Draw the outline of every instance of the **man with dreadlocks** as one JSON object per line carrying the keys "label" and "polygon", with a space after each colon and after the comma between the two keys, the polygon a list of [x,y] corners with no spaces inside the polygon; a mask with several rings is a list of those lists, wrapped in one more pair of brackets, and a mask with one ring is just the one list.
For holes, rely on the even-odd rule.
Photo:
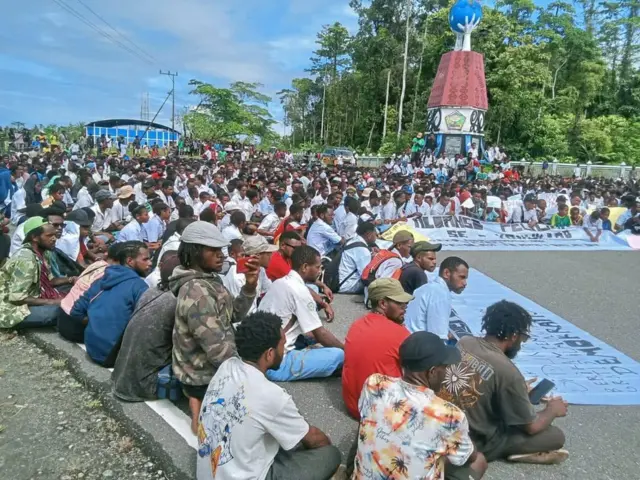
{"label": "man with dreadlocks", "polygon": [[[568,457],[568,452],[562,449],[565,439],[563,432],[551,424],[556,418],[567,416],[567,404],[560,396],[547,399],[545,409],[537,413],[528,396],[529,384],[512,361],[530,336],[532,317],[524,308],[512,302],[503,300],[490,306],[482,319],[482,328],[486,333],[484,338],[465,336],[458,343],[462,358],[460,362],[449,366],[439,396],[455,404],[465,412],[469,421],[471,437],[477,447],[489,461],[504,459],[514,462],[541,464],[559,464]],[[449,468],[447,478],[459,478]]]}
{"label": "man with dreadlocks", "polygon": [[247,263],[248,271],[245,275],[246,281],[235,301],[218,275],[222,268],[224,256],[221,250],[230,244],[217,228],[209,222],[197,221],[184,228],[178,252],[180,265],[176,267],[170,280],[170,288],[177,300],[173,338],[172,366],[175,377],[182,383],[184,393],[188,397],[192,416],[192,428],[195,434],[197,430],[199,411],[209,382],[222,362],[236,354],[235,335],[232,323],[241,321],[247,313],[255,298],[260,263],[251,257]]}

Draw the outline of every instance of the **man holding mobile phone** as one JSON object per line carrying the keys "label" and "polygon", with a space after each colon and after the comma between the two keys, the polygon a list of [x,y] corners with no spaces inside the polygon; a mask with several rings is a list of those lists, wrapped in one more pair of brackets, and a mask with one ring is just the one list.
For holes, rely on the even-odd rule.
{"label": "man holding mobile phone", "polygon": [[[512,361],[530,336],[532,317],[524,308],[512,302],[503,300],[490,306],[482,319],[482,327],[486,334],[484,338],[465,336],[457,343],[463,357],[459,363],[447,367],[447,375],[438,395],[460,407],[465,413],[469,421],[471,438],[489,462],[500,459],[522,463],[545,464],[559,464],[568,458],[568,452],[562,448],[565,442],[564,432],[552,424],[555,419],[567,415],[567,403],[560,397],[545,398],[547,408],[537,413],[529,397],[529,385]],[[456,475],[456,470],[453,466],[446,473],[446,479],[464,478]]]}

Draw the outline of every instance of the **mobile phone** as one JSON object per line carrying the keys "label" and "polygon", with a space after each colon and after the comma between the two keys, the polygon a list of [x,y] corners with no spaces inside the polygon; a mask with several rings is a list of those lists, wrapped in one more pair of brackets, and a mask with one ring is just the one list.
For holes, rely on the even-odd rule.
{"label": "mobile phone", "polygon": [[534,387],[529,393],[529,398],[532,404],[537,405],[540,403],[541,399],[545,397],[555,386],[553,382],[547,379],[544,379]]}
{"label": "mobile phone", "polygon": [[248,261],[250,257],[244,257],[239,259],[238,258],[236,272],[240,274],[243,274],[248,272],[249,270],[247,266],[247,261]]}

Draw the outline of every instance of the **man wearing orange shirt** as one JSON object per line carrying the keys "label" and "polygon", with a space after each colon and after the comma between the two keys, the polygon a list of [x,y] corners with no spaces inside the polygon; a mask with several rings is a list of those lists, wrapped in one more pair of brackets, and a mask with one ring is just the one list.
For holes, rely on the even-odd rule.
{"label": "man wearing orange shirt", "polygon": [[402,372],[398,348],[411,333],[403,326],[404,316],[407,305],[414,297],[406,293],[398,280],[390,278],[380,278],[371,283],[369,287],[369,297],[372,307],[372,312],[357,320],[349,329],[345,342],[345,356],[342,375],[342,387],[343,399],[350,415],[356,419],[360,418],[358,403],[364,382],[370,375],[377,373],[392,377],[402,377]]}

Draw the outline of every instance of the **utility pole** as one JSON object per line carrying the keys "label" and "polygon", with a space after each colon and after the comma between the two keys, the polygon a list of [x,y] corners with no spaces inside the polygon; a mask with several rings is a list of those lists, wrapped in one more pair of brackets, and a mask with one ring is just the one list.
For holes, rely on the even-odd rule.
{"label": "utility pole", "polygon": [[165,72],[164,73],[161,69],[158,74],[170,76],[172,81],[172,92],[171,90],[172,96],[172,130],[175,130],[175,77],[178,76],[178,72],[173,73],[169,71]]}

